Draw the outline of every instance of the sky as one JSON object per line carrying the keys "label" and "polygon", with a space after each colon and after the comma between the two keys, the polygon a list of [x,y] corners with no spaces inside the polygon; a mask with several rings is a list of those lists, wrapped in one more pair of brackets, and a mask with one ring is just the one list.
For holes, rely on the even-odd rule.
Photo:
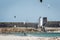
{"label": "sky", "polygon": [[[48,21],[60,21],[60,0],[43,0],[43,2],[41,4],[39,0],[0,0],[0,22],[38,22],[38,19],[41,15],[41,17],[47,17]],[[13,17],[16,16],[16,18]]]}

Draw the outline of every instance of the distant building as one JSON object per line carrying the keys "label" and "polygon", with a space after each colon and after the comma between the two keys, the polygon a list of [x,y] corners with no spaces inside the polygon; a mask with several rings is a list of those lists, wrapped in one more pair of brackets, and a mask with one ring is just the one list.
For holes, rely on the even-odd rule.
{"label": "distant building", "polygon": [[60,21],[49,21],[44,25],[47,27],[60,27]]}
{"label": "distant building", "polygon": [[47,22],[47,17],[43,17],[43,26],[45,26]]}
{"label": "distant building", "polygon": [[38,27],[42,27],[43,25],[43,20],[41,16],[40,18],[39,16]]}
{"label": "distant building", "polygon": [[49,21],[48,22],[47,17],[43,17],[43,26],[48,27],[60,27],[60,21]]}
{"label": "distant building", "polygon": [[0,22],[0,27],[4,27],[2,28],[7,27],[30,27],[37,28],[38,23],[32,23],[28,22],[27,24],[26,21],[24,25],[24,22]]}
{"label": "distant building", "polygon": [[[48,22],[47,17],[43,17],[42,22],[43,20],[42,24],[44,24],[40,26],[51,27],[60,27],[60,21],[49,21]],[[41,23],[41,20],[38,22]]]}
{"label": "distant building", "polygon": [[48,22],[47,17],[42,17],[44,18],[39,17],[39,22],[35,23],[29,22],[25,23],[27,22],[23,23],[25,22],[0,22],[0,27],[29,27],[38,28],[38,24],[40,28],[41,25],[42,26],[47,27],[60,27],[60,21],[49,21]]}

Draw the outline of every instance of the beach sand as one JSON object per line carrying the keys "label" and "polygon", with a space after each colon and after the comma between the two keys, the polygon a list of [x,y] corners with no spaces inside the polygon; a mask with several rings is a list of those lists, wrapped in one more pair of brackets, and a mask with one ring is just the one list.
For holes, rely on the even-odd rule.
{"label": "beach sand", "polygon": [[28,36],[20,36],[8,35],[0,35],[0,40],[60,40],[60,37],[40,37]]}

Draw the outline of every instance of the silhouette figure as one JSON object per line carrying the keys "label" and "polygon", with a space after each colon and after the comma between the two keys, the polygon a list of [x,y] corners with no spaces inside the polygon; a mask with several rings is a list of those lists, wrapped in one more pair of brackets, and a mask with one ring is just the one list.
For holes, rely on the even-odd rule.
{"label": "silhouette figure", "polygon": [[26,36],[26,33],[24,31],[24,36]]}

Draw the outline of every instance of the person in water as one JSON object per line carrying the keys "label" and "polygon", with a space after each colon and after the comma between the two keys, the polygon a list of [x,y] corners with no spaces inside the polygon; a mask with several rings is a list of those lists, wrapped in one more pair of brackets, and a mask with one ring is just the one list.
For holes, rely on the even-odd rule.
{"label": "person in water", "polygon": [[26,33],[24,31],[24,36],[26,36]]}

